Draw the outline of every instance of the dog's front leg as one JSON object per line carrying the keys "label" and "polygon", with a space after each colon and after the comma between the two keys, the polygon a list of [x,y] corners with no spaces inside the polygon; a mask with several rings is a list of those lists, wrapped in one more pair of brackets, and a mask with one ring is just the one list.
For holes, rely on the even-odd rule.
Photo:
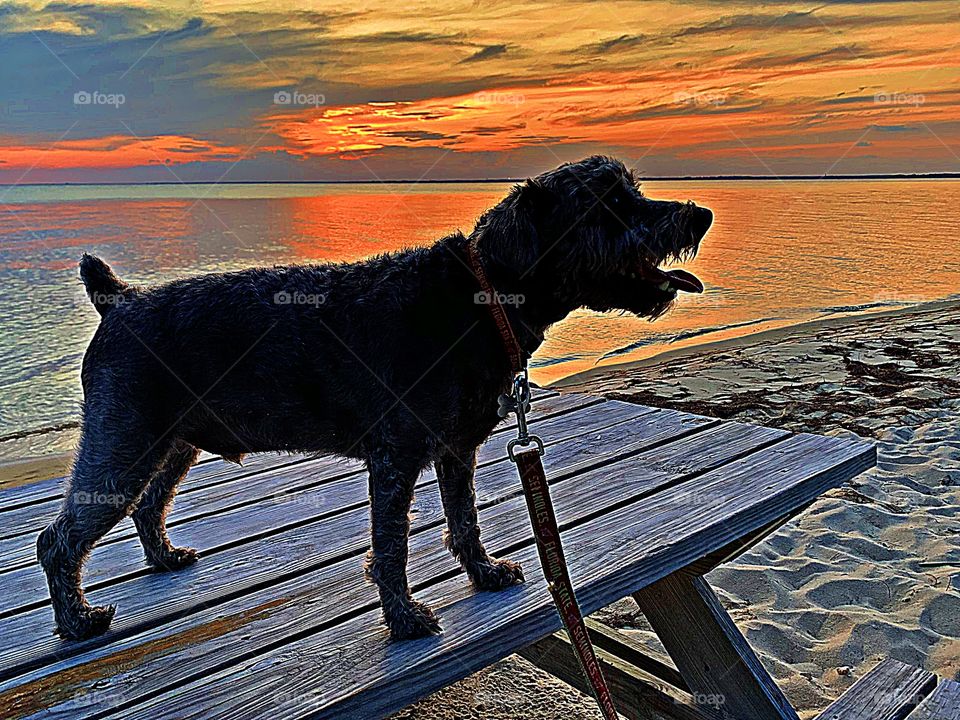
{"label": "dog's front leg", "polygon": [[508,560],[498,560],[488,555],[480,539],[474,480],[476,460],[476,448],[457,454],[448,453],[435,463],[448,528],[445,534],[445,543],[452,553],[460,562],[474,585],[481,590],[500,590],[525,580],[520,565]]}
{"label": "dog's front leg", "polygon": [[385,458],[369,458],[372,546],[367,562],[367,573],[378,587],[384,619],[394,639],[410,639],[441,632],[439,621],[427,605],[414,600],[409,589],[406,573],[408,554],[409,515],[415,482],[420,473],[418,468],[403,468]]}

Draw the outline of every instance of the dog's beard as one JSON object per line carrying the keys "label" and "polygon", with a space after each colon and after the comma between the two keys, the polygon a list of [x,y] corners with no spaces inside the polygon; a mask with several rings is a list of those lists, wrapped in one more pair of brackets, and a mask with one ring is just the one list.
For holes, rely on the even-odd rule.
{"label": "dog's beard", "polygon": [[611,241],[609,237],[589,237],[594,242],[582,242],[579,247],[589,247],[595,250],[588,255],[569,259],[559,276],[572,283],[572,278],[584,278],[575,285],[582,305],[599,312],[619,310],[629,312],[651,320],[657,319],[672,308],[679,292],[701,293],[704,288],[699,279],[691,273],[680,269],[660,268],[665,264],[690,260],[696,255],[700,240],[693,228],[692,220],[697,207],[692,203],[679,206],[676,211],[660,218],[650,226],[641,225],[624,231]]}

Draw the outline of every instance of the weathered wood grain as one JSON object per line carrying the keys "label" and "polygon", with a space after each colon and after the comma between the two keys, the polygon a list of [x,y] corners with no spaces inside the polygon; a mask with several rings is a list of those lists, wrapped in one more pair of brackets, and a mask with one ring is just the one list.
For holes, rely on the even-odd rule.
{"label": "weathered wood grain", "polygon": [[798,720],[798,716],[775,682],[766,671],[709,586],[703,578],[678,571],[634,593],[634,597],[697,700],[701,699],[709,705],[719,707],[733,717],[755,720]]}
{"label": "weathered wood grain", "polygon": [[[359,469],[363,466],[358,462],[335,457],[311,458],[298,453],[256,453],[245,457],[241,466],[218,459],[196,464],[182,483],[178,494],[181,502],[187,501],[194,492],[203,491],[205,497],[215,487],[222,494],[228,494],[240,485],[240,480],[246,480],[245,485],[253,482],[256,476],[273,469],[295,468],[299,471],[307,467],[317,470],[325,465],[334,470]],[[0,509],[12,508],[0,513],[0,541],[38,532],[56,516],[62,499],[62,484],[65,478],[58,478],[56,491],[43,500],[22,506],[7,496],[7,491],[0,492]],[[541,390],[533,402],[533,411],[530,418],[531,423],[565,414],[578,409],[601,403],[603,399],[581,394],[547,394]],[[504,424],[495,431],[494,436],[511,431],[510,425]],[[0,570],[8,564],[0,552]]]}
{"label": "weathered wood grain", "polygon": [[810,505],[797,508],[788,515],[778,519],[767,525],[754,531],[743,538],[739,538],[729,545],[699,559],[683,570],[689,574],[696,575],[706,575],[720,565],[733,560],[741,555],[785,524],[804,512]]}
{"label": "weathered wood grain", "polygon": [[[597,648],[597,657],[602,667],[604,675],[619,714],[631,720],[724,720],[721,716],[710,708],[696,705],[693,698],[659,679],[643,672],[634,665],[613,654]],[[558,631],[520,650],[518,654],[586,694],[590,693],[589,684],[585,681],[571,644],[565,633]]]}
{"label": "weathered wood grain", "polygon": [[[168,520],[168,529],[205,516],[237,508],[286,493],[310,489],[327,481],[350,475],[363,475],[362,463],[333,457],[310,459],[301,458],[293,462],[261,467],[256,463],[263,458],[277,458],[277,455],[254,455],[244,468],[231,467],[234,475],[230,481],[211,481],[211,476],[203,475],[192,484],[190,475],[184,481],[185,489],[178,494],[178,499]],[[572,423],[562,418],[569,413],[590,408],[588,417],[594,418],[600,399],[575,394],[545,396],[536,404],[530,418],[531,426],[542,427],[545,422],[552,421],[545,431],[565,438],[563,426]],[[58,502],[43,504],[44,521],[29,531],[0,541],[0,575],[35,564],[35,536],[55,514],[60,506]],[[488,463],[503,458],[501,437],[513,430],[508,426],[502,426],[481,449],[480,463]],[[137,536],[128,518],[120,524],[99,543],[101,547],[120,540]],[[41,505],[24,509],[27,524]],[[639,406],[632,406],[636,415],[655,410]],[[618,416],[613,412],[609,423],[616,422]]]}
{"label": "weathered wood grain", "polygon": [[906,719],[908,720],[960,720],[960,683],[950,680],[941,680],[937,686]]}
{"label": "weathered wood grain", "polygon": [[[350,617],[378,605],[374,588],[360,580],[360,557],[354,557],[320,570],[297,574],[288,580],[223,605],[200,610],[196,615],[146,631],[139,639],[131,638],[56,664],[0,686],[0,692],[22,701],[17,686],[31,681],[36,689],[31,695],[74,694],[95,676],[101,690],[128,697],[134,693],[144,693],[157,684],[184,680],[191,673],[210,671],[208,663],[226,663],[249,652],[251,642],[278,642],[336,622],[338,617]],[[560,520],[567,525],[591,514],[591,492],[623,496],[629,493],[648,494],[661,484],[669,484],[672,475],[655,467],[669,457],[693,470],[718,467],[744,450],[731,450],[732,438],[752,434],[757,448],[784,436],[784,432],[761,428],[741,428],[722,425],[689,436],[678,442],[653,448],[611,468],[604,467],[577,478],[575,483],[559,482],[554,493]],[[495,554],[533,543],[522,498],[516,497],[482,514],[488,548]],[[416,590],[457,572],[456,566],[435,538],[417,532],[411,537],[410,580]],[[129,674],[116,671],[131,664],[124,657],[128,652],[136,657],[136,665]],[[72,684],[73,677],[82,679],[79,688]],[[114,623],[132,622],[118,617]]]}
{"label": "weathered wood grain", "polygon": [[[404,643],[387,643],[375,610],[257,651],[213,674],[207,673],[120,713],[122,717],[156,720],[197,716],[241,718],[270,716],[272,720],[299,717],[332,718],[377,718],[472,672],[560,628],[543,581],[533,580],[500,594],[481,593],[470,595],[460,583],[443,582],[424,591],[423,598],[441,607],[447,631],[443,637]],[[718,503],[706,512],[690,512],[688,487],[681,485],[654,494],[572,528],[564,535],[573,560],[571,569],[585,613],[589,613],[688,564],[694,559],[783,515],[875,462],[874,449],[839,439],[797,436],[697,478],[700,497],[717,497]],[[529,546],[519,553],[532,578],[540,578],[535,552]]]}
{"label": "weathered wood grain", "polygon": [[860,679],[823,712],[816,720],[904,720],[936,686],[937,679],[933,673],[901,663],[892,659],[885,659]]}
{"label": "weathered wood grain", "polygon": [[[331,504],[335,514],[262,535],[248,542],[209,555],[196,565],[175,574],[142,574],[120,577],[121,582],[89,583],[91,602],[117,603],[121,608],[112,626],[117,630],[128,632],[211,603],[215,603],[351,555],[360,556],[368,549],[368,514],[365,505],[357,503],[347,512],[340,511],[348,503],[341,492]],[[49,636],[49,611],[39,604],[46,601],[42,586],[34,582],[34,596],[44,598],[35,608],[0,620],[0,674],[22,671],[24,662],[34,667],[56,651],[74,653],[84,648],[84,643],[65,644]],[[551,449],[545,460],[554,480],[559,482],[589,466],[613,462],[617,455],[598,455],[589,451],[593,441],[608,447],[623,431],[616,426],[602,430],[580,433],[574,438]],[[619,404],[624,412],[642,413],[630,427],[635,437],[620,451],[633,453],[718,421],[670,413],[649,413],[647,408]],[[520,495],[520,486],[511,463],[498,463],[481,471],[478,481],[478,497],[481,507],[494,506],[481,517],[491,535],[491,517],[497,515],[497,503]],[[246,528],[256,521],[272,527],[295,512],[314,516],[318,510],[295,496],[273,505],[244,508]],[[414,509],[413,533],[442,526],[443,512],[434,484],[420,491]],[[229,513],[189,527],[192,531],[184,540],[200,548],[230,532]],[[118,545],[100,562],[103,573],[114,572]],[[651,471],[648,482],[656,484],[667,474]],[[109,639],[105,636],[85,643],[104,643]]]}
{"label": "weathered wood grain", "polygon": [[[275,492],[254,503],[245,503],[235,509],[200,518],[171,532],[174,542],[183,542],[210,556],[228,549],[234,549],[269,535],[325,520],[332,522],[337,515],[358,510],[365,516],[368,499],[367,479],[364,473],[352,473],[344,477],[296,492]],[[113,543],[105,543],[94,549],[85,571],[86,586],[90,589],[148,573],[138,539],[129,539]],[[588,408],[570,418],[553,418],[538,426],[549,430],[552,423],[561,421],[564,432],[570,433],[581,448],[577,457],[582,461],[590,455],[583,441],[583,433],[602,432],[606,426],[647,415],[657,416],[658,412],[644,407],[622,403],[608,403]],[[0,609],[0,619],[48,604],[46,582],[40,567],[34,563],[2,576],[16,589],[4,599],[5,607]],[[503,456],[502,441],[492,440],[485,445],[480,455],[483,461],[497,459],[493,464],[506,469],[508,462]],[[650,423],[651,432],[672,432],[680,420],[668,417],[663,423]],[[418,489],[436,482],[431,468],[420,478]],[[509,483],[513,480],[501,470],[499,477]],[[572,458],[577,451],[570,448],[563,456]],[[337,553],[335,544],[330,551]]]}
{"label": "weathered wood grain", "polygon": [[644,672],[689,694],[689,688],[669,657],[654,652],[627,634],[607,626],[590,618],[584,618],[589,634],[595,646],[622,660]]}

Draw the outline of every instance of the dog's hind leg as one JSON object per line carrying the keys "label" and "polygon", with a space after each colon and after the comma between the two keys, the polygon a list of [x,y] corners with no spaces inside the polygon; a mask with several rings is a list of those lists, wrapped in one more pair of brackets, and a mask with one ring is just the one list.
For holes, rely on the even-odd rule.
{"label": "dog's hind leg", "polygon": [[400,454],[374,451],[367,460],[370,477],[372,544],[366,566],[368,575],[376,584],[379,592],[384,619],[394,639],[410,639],[441,632],[439,622],[428,606],[413,599],[408,584],[406,570],[410,521],[409,515],[414,493],[414,486],[421,469]]}
{"label": "dog's hind leg", "polygon": [[166,532],[166,516],[172,506],[178,485],[195,461],[199,453],[197,448],[183,441],[177,440],[151,480],[132,515],[148,564],[162,571],[178,570],[195,562],[198,556],[194,549],[173,547]]}
{"label": "dog's hind leg", "polygon": [[474,483],[476,460],[476,448],[467,452],[454,454],[448,453],[435,463],[444,510],[447,522],[447,530],[444,535],[445,544],[464,569],[473,584],[480,590],[500,590],[525,580],[520,564],[507,560],[498,560],[488,555],[481,541]]}
{"label": "dog's hind leg", "polygon": [[108,628],[115,611],[114,606],[92,606],[86,601],[81,585],[82,567],[95,543],[129,513],[169,450],[169,442],[156,439],[116,421],[107,423],[98,418],[96,431],[92,432],[86,419],[69,486],[59,515],[40,535],[37,543],[39,560],[46,574],[58,632],[62,637],[79,640],[101,634]]}

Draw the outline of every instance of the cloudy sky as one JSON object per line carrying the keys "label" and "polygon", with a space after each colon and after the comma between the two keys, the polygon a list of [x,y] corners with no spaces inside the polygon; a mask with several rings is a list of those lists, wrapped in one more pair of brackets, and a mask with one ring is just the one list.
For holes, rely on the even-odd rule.
{"label": "cloudy sky", "polygon": [[767,174],[960,171],[960,2],[843,1],[742,3],[707,0],[575,2],[365,0],[357,3],[212,0],[162,3],[130,0],[79,3],[0,0],[0,182],[390,179],[517,177],[597,151],[620,155],[649,175]]}

